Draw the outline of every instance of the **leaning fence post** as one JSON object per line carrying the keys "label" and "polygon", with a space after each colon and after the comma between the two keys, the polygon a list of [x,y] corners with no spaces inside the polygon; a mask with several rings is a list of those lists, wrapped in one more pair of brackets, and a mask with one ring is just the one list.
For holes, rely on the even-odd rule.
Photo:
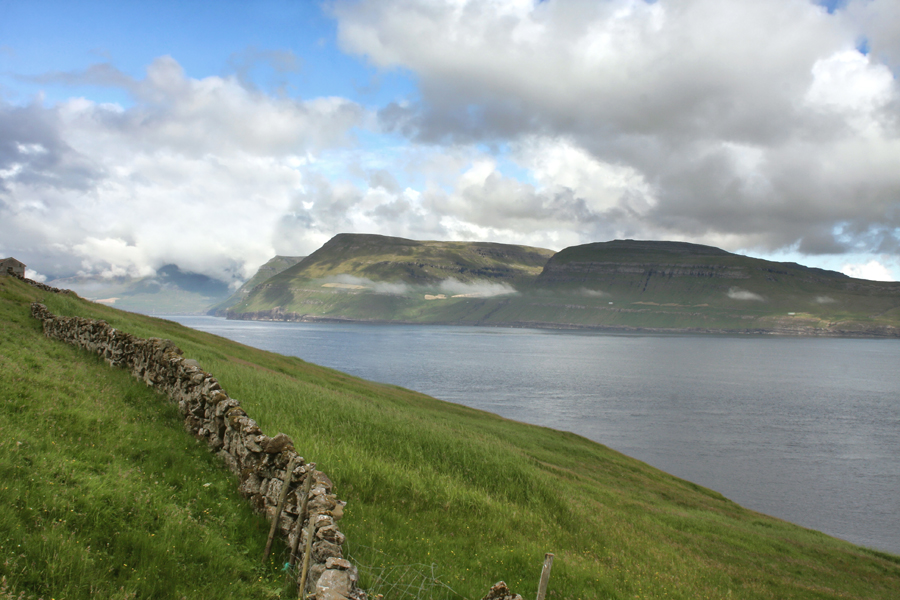
{"label": "leaning fence post", "polygon": [[315,463],[311,463],[307,468],[306,476],[301,493],[301,504],[296,523],[297,533],[293,542],[289,559],[289,565],[291,570],[295,566],[300,542],[302,535],[302,526],[306,517],[308,500],[309,493],[311,489],[314,478],[315,468]]}
{"label": "leaning fence post", "polygon": [[305,590],[310,559],[312,551],[313,539],[315,535],[315,521],[314,517],[318,517],[318,513],[310,513],[307,531],[307,541],[304,553],[303,563],[300,575],[300,580],[298,586],[298,595],[301,599],[305,599]]}
{"label": "leaning fence post", "polygon": [[264,564],[271,550],[276,530],[280,522],[280,519],[289,490],[292,479],[293,471],[295,463],[299,457],[295,455],[290,460],[287,466],[284,477],[281,491],[277,505],[276,510],[270,529],[262,560]]}
{"label": "leaning fence post", "polygon": [[548,585],[554,554],[546,552],[537,595],[537,600],[544,600]]}

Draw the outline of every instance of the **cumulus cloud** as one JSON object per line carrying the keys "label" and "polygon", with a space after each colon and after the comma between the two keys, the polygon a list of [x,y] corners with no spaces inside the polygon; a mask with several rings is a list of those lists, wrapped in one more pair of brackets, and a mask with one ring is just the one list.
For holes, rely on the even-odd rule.
{"label": "cumulus cloud", "polygon": [[39,282],[44,282],[48,279],[46,276],[40,273],[29,268],[25,268],[25,277],[33,280]]}
{"label": "cumulus cloud", "polygon": [[[142,276],[168,263],[228,281],[244,278],[272,255],[307,255],[339,232],[377,233],[419,239],[485,240],[553,248],[616,238],[679,239],[751,253],[781,250],[807,255],[877,255],[895,261],[900,252],[900,62],[897,3],[892,0],[849,0],[831,14],[815,3],[801,0],[660,0],[334,0],[340,46],[380,68],[412,73],[418,93],[374,109],[343,98],[294,99],[282,91],[270,95],[250,83],[261,64],[276,77],[299,69],[302,59],[289,52],[249,48],[230,57],[234,76],[191,78],[172,57],[158,57],[138,79],[104,63],[75,72],[50,72],[30,80],[37,83],[112,87],[129,95],[128,105],[104,104],[76,97],[50,106],[40,97],[25,105],[0,104],[0,254],[21,254],[41,272],[61,276],[77,272]],[[352,136],[362,129],[371,143],[364,149]]]}
{"label": "cumulus cloud", "polygon": [[[382,126],[425,143],[509,143],[537,186],[491,179],[487,166],[473,172],[468,205],[479,207],[469,223],[484,228],[498,212],[512,216],[512,203],[526,213],[583,221],[579,232],[629,231],[640,237],[686,239],[738,249],[774,250],[791,247],[807,254],[877,251],[897,252],[900,245],[900,131],[897,126],[900,94],[892,68],[897,68],[896,2],[856,0],[832,14],[812,2],[697,0],[671,2],[568,0],[537,2],[525,0],[364,0],[335,3],[341,47],[363,56],[378,67],[411,69],[420,82],[420,98],[381,110]],[[872,53],[857,50],[861,35],[872,41]]]}
{"label": "cumulus cloud", "polygon": [[[350,144],[349,131],[366,119],[363,107],[342,98],[320,98],[304,101],[269,96],[244,86],[236,77],[188,78],[174,59],[162,56],[148,67],[145,79],[133,80],[109,66],[78,73],[46,75],[47,79],[118,86],[132,94],[132,106],[100,104],[79,97],[47,107],[39,97],[26,106],[0,105],[0,245],[24,250],[43,272],[146,276],[168,262],[227,281],[248,277],[259,264],[276,254],[277,223],[306,188],[301,170],[324,151]],[[282,254],[308,252],[318,247],[314,240]]]}
{"label": "cumulus cloud", "polygon": [[567,139],[532,136],[524,139],[516,145],[515,155],[518,163],[527,168],[542,190],[560,193],[567,191],[584,200],[585,208],[597,215],[617,210],[638,216],[646,214],[657,202],[653,188],[640,172],[626,165],[599,160],[584,149]]}
{"label": "cumulus cloud", "polygon": [[863,264],[846,264],[841,268],[841,272],[851,277],[877,281],[893,281],[894,279],[889,268],[877,260],[872,260]]}
{"label": "cumulus cloud", "polygon": [[730,299],[745,301],[764,301],[765,299],[760,295],[746,290],[742,290],[738,288],[733,287],[728,290],[727,295]]}
{"label": "cumulus cloud", "polygon": [[896,72],[900,67],[900,4],[892,0],[870,0],[862,1],[856,0],[845,5],[841,11],[846,18],[853,24],[863,37],[872,55],[889,66]]}
{"label": "cumulus cloud", "polygon": [[[516,164],[536,174],[532,183],[507,174],[492,154],[474,148],[454,149],[456,157],[441,156],[442,150],[424,150],[405,160],[398,169],[428,167],[432,174],[420,189],[402,187],[381,169],[363,169],[357,182],[324,176],[318,164],[303,169],[304,189],[295,195],[288,210],[280,220],[275,238],[287,246],[315,239],[320,245],[337,232],[370,232],[417,239],[449,239],[502,242],[560,249],[565,246],[614,237],[632,237],[636,230],[626,216],[645,209],[654,201],[649,185],[626,186],[637,176],[627,169],[600,163],[585,155],[579,155],[566,141],[530,140],[515,152]],[[602,190],[602,198],[594,197],[590,191]],[[555,182],[557,173],[568,185]],[[276,245],[280,255],[288,252]]]}

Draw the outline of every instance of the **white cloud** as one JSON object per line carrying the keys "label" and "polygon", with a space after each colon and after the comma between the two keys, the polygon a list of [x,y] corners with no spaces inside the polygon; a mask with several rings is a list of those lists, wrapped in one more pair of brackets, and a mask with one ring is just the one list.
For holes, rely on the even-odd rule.
{"label": "white cloud", "polygon": [[805,100],[814,110],[834,116],[855,129],[858,135],[870,138],[883,136],[883,129],[887,124],[880,113],[890,102],[897,99],[897,90],[893,74],[884,64],[872,64],[871,59],[854,49],[841,51],[829,57],[816,61],[812,68],[813,80],[805,96]]}
{"label": "white cloud", "polygon": [[894,277],[889,268],[877,260],[872,260],[863,264],[846,264],[841,268],[841,272],[851,277],[876,281],[894,281]]}
{"label": "white cloud", "polygon": [[46,276],[40,273],[29,268],[25,268],[25,277],[33,280],[39,282],[44,282],[48,279]]}
{"label": "white cloud", "polygon": [[[791,110],[791,93],[802,91],[811,64],[843,43],[840,28],[819,9],[805,2],[696,0],[676,3],[648,3],[641,0],[560,0],[544,3],[514,3],[490,0],[439,2],[404,0],[389,1],[338,3],[339,37],[346,49],[365,55],[379,67],[408,67],[423,79],[423,91],[436,119],[450,117],[449,113],[465,103],[475,103],[500,120],[503,109],[511,117],[533,118],[532,125],[576,132],[584,126],[592,134],[606,127],[606,134],[650,133],[673,128],[714,127],[723,133],[749,120],[755,127],[762,116]],[[483,125],[502,128],[503,123],[488,120]],[[711,120],[709,110],[725,111]]]}
{"label": "white cloud", "polygon": [[135,105],[125,108],[76,98],[48,108],[35,104],[21,108],[0,104],[0,137],[10,141],[6,146],[0,138],[0,233],[14,248],[40,247],[32,261],[43,270],[67,275],[77,270],[87,273],[145,275],[168,263],[225,280],[245,278],[280,249],[283,254],[309,253],[319,245],[314,241],[286,248],[274,237],[279,221],[306,187],[302,170],[316,154],[350,143],[349,130],[365,119],[365,111],[355,103],[340,98],[319,98],[307,101],[268,96],[243,86],[234,78],[208,77],[200,80],[188,78],[175,60],[163,56],[148,66],[146,79],[135,81],[119,76],[134,97]]}
{"label": "white cloud", "polygon": [[581,289],[581,294],[590,297],[601,298],[610,296],[609,293],[601,290],[597,290],[585,288]]}
{"label": "white cloud", "polygon": [[493,296],[514,294],[518,292],[513,287],[505,283],[483,282],[462,282],[451,278],[441,282],[440,289],[449,295],[454,296],[483,297],[493,297]]}
{"label": "white cloud", "polygon": [[584,149],[565,139],[531,136],[518,144],[516,155],[519,162],[528,169],[542,190],[555,191],[570,190],[575,197],[584,199],[586,208],[595,213],[602,213],[615,208],[621,208],[642,215],[657,203],[652,189],[641,174],[631,167],[613,164],[599,160]]}
{"label": "white cloud", "polygon": [[[418,285],[390,282],[378,282],[367,279],[344,274],[326,279],[326,286],[330,283],[353,288],[370,290],[376,293],[391,295],[419,295],[435,291],[435,287],[428,285]],[[440,282],[436,287],[441,292],[448,296],[485,297],[514,294],[518,292],[511,286],[501,282],[462,282],[453,278],[449,278]]]}
{"label": "white cloud", "polygon": [[900,66],[900,5],[894,0],[851,0],[841,13],[845,16],[866,39],[871,47],[871,53],[876,59],[884,62],[896,71]]}
{"label": "white cloud", "polygon": [[[800,256],[855,254],[842,260],[856,265],[859,256],[897,257],[900,249],[900,89],[890,70],[900,67],[897,3],[892,0],[853,0],[833,14],[806,0],[683,0],[677,1],[597,0],[335,0],[340,45],[382,68],[410,70],[419,92],[373,111],[344,98],[295,99],[261,92],[238,76],[191,78],[171,56],[155,59],[143,79],[134,79],[107,65],[37,78],[50,83],[104,85],[127,91],[134,103],[125,107],[76,98],[48,107],[40,99],[26,106],[0,105],[0,239],[43,272],[147,273],[169,262],[225,280],[244,277],[273,254],[308,254],[338,232],[371,232],[420,239],[490,240],[555,248],[613,238],[679,239],[750,252],[790,249]],[[246,61],[262,57],[295,68],[291,53],[250,52]],[[369,147],[356,146],[352,133],[361,128],[369,141]],[[862,35],[870,40],[869,56],[855,49]]]}
{"label": "white cloud", "polygon": [[376,293],[390,295],[405,295],[411,293],[412,287],[406,284],[390,282],[378,282],[365,278],[357,277],[345,274],[342,274],[327,280],[327,281],[349,286],[372,290]]}
{"label": "white cloud", "polygon": [[815,105],[840,109],[853,113],[860,111],[867,112],[883,107],[891,98],[894,93],[893,86],[893,77],[890,71],[885,65],[873,64],[869,58],[861,54],[856,50],[843,50],[823,59],[817,60],[811,69],[813,80],[806,94],[806,100]]}
{"label": "white cloud", "polygon": [[[340,0],[335,4],[341,46],[384,69],[410,69],[421,84],[420,101],[386,108],[381,113],[383,126],[428,143],[510,143],[516,160],[530,170],[536,189],[486,175],[483,164],[467,201],[459,201],[452,215],[481,229],[506,228],[496,214],[513,215],[512,200],[553,227],[543,193],[566,188],[592,217],[576,227],[582,237],[604,232],[626,232],[634,236],[698,241],[727,240],[731,249],[775,250],[794,247],[807,254],[874,251],[898,253],[900,220],[900,93],[885,56],[898,56],[896,2],[856,0],[833,15],[811,1],[684,0],[679,2],[567,0],[532,2],[492,0]],[[861,34],[871,35],[873,50],[869,57],[854,49]],[[833,233],[840,223],[848,225],[840,238]]]}
{"label": "white cloud", "polygon": [[742,290],[738,288],[733,287],[728,290],[727,295],[730,299],[745,301],[758,301],[760,302],[766,300],[760,295],[746,290]]}

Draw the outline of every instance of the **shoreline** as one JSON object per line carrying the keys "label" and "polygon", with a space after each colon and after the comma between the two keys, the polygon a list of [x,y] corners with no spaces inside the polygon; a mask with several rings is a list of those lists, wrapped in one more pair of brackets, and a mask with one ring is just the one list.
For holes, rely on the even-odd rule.
{"label": "shoreline", "polygon": [[358,319],[346,317],[330,317],[281,311],[277,309],[258,313],[241,313],[237,316],[230,314],[223,316],[227,320],[343,324],[402,325],[426,325],[558,330],[563,331],[591,331],[600,333],[623,334],[645,334],[765,336],[829,338],[880,339],[900,339],[900,328],[885,326],[867,330],[826,329],[806,327],[796,328],[757,328],[735,329],[700,328],[667,328],[632,326],[586,325],[577,324],[533,321],[483,322],[437,321],[424,322],[418,321],[371,319]]}

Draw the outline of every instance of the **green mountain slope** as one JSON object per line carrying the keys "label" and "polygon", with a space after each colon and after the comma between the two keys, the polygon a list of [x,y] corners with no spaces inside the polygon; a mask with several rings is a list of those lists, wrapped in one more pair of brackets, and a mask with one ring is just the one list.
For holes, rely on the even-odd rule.
{"label": "green mountain slope", "polygon": [[[68,297],[39,292],[12,278],[0,278],[0,408],[2,412],[0,510],[0,571],[12,596],[142,598],[269,598],[278,576],[268,567],[253,572],[268,528],[243,519],[224,467],[182,431],[175,411],[125,372],[111,369],[95,356],[43,338],[39,324],[28,316],[28,303],[39,298],[56,314],[102,318],[118,329],[145,337],[167,337],[210,371],[267,432],[283,431],[292,437],[298,450],[333,479],[337,495],[349,501],[342,524],[352,558],[361,568],[361,586],[389,598],[479,599],[500,578],[525,597],[534,597],[545,551],[555,553],[549,597],[560,599],[702,598],[893,599],[900,588],[900,557],[865,549],[743,508],[712,491],[671,476],[576,435],[518,423],[396,387],[368,382],[295,359],[264,352],[172,323]],[[174,462],[184,447],[197,449],[183,464]]]}
{"label": "green mountain slope", "polygon": [[[823,334],[865,332],[872,335],[900,335],[900,283],[877,282],[854,279],[839,273],[806,267],[793,263],[772,262],[734,254],[712,247],[684,243],[617,240],[568,248],[553,256],[535,283],[533,291],[553,297],[540,303],[531,298],[517,304],[518,316],[559,323],[632,327]],[[495,314],[496,319],[510,318],[510,307]]]}
{"label": "green mountain slope", "polygon": [[371,320],[442,320],[440,307],[435,307],[435,300],[502,296],[511,294],[537,277],[553,252],[545,249],[493,243],[417,241],[374,235],[340,234],[299,263],[259,285],[246,299],[229,310],[228,316],[243,318],[301,318],[305,316],[325,318]]}
{"label": "green mountain slope", "polygon": [[375,235],[355,234],[339,234],[295,267],[282,273],[275,281],[316,280],[342,275],[375,281],[430,286],[451,279],[464,283],[488,281],[512,284],[535,278],[553,252],[545,249],[494,243],[419,241]]}
{"label": "green mountain slope", "polygon": [[210,307],[206,314],[220,316],[225,316],[227,309],[244,300],[255,287],[304,259],[306,257],[280,256],[275,256],[260,267],[254,275],[249,279],[233,294],[226,299]]}
{"label": "green mountain slope", "polygon": [[493,264],[475,266],[470,254],[486,252],[479,244],[420,242],[375,236],[340,235],[301,263],[265,283],[228,313],[230,318],[289,320],[352,320],[631,330],[834,335],[900,336],[900,284],[853,279],[839,273],[733,254],[713,247],[685,243],[621,240],[570,247],[546,259],[547,252],[494,245]]}

